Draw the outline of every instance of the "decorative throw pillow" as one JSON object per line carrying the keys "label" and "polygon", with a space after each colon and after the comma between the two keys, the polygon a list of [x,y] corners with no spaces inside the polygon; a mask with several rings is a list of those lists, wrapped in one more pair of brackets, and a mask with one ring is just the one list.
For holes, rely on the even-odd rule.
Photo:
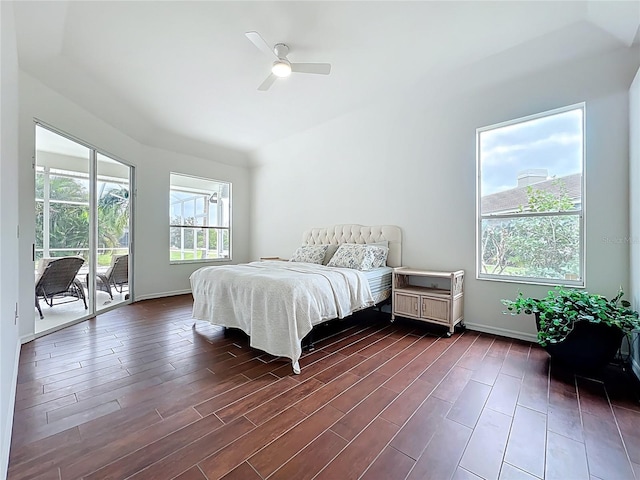
{"label": "decorative throw pillow", "polygon": [[341,244],[338,249],[329,262],[327,266],[336,267],[350,268],[364,271],[374,269],[374,249],[379,247],[369,247],[363,244]]}
{"label": "decorative throw pillow", "polygon": [[305,245],[297,248],[293,255],[289,261],[294,262],[302,262],[309,263],[322,264],[324,258],[328,247],[328,245]]}
{"label": "decorative throw pillow", "polygon": [[374,259],[373,262],[373,268],[376,268],[386,266],[386,262],[388,254],[389,248],[386,246],[380,246],[376,244],[367,244],[367,247],[373,250]]}

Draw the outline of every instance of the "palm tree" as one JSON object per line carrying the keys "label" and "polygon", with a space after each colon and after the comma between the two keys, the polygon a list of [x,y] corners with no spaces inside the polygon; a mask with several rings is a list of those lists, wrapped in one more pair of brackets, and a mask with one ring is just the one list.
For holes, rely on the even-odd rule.
{"label": "palm tree", "polygon": [[[48,214],[49,224],[49,248],[79,249],[74,253],[83,255],[89,244],[89,217],[88,194],[87,188],[79,181],[70,177],[51,176],[49,180],[51,200],[62,200],[75,203],[64,203],[50,202]],[[36,202],[36,245],[41,249],[43,245],[44,202]],[[44,175],[36,175],[36,198],[44,198]],[[62,252],[61,255],[69,255],[69,252]]]}
{"label": "palm tree", "polygon": [[[63,248],[68,250],[61,255],[69,255],[74,249],[78,249],[76,253],[86,257],[86,251],[89,247],[89,197],[88,190],[82,182],[73,178],[52,175],[49,179],[50,199],[48,215],[49,221],[49,248]],[[104,188],[98,202],[98,242],[101,246],[114,249],[120,246],[120,242],[129,224],[129,192],[127,187],[123,186],[118,187]],[[39,200],[36,204],[36,244],[38,248],[43,248],[44,220],[44,203]],[[36,198],[40,199],[44,198],[44,175],[40,174],[36,176]],[[60,200],[66,203],[59,203],[54,200]]]}
{"label": "palm tree", "polygon": [[103,192],[98,201],[98,229],[99,243],[108,248],[116,248],[121,246],[120,241],[126,230],[129,224],[129,192],[127,187],[113,187]]}

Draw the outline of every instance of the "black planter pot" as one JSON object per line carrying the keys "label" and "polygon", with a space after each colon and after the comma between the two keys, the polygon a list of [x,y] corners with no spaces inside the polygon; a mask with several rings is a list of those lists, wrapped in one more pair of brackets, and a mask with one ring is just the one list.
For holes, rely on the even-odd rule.
{"label": "black planter pot", "polygon": [[[573,330],[565,340],[559,343],[546,345],[545,349],[553,359],[577,371],[590,371],[604,367],[613,360],[620,346],[624,334],[619,328],[606,325],[582,321],[576,323]],[[540,320],[536,314],[536,326]]]}

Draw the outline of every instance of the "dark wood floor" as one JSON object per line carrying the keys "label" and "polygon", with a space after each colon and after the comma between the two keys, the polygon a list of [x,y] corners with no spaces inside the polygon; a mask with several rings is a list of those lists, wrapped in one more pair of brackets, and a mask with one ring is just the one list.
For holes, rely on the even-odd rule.
{"label": "dark wood floor", "polygon": [[191,297],[184,296],[141,302],[128,306],[31,342],[22,347],[9,471],[9,479],[104,479],[108,478],[185,479],[407,479],[629,479],[640,478],[640,408],[633,379],[619,368],[610,367],[597,379],[577,377],[549,364],[546,353],[535,345],[468,331],[449,338],[438,338],[439,331],[400,321],[390,325],[387,314],[364,312],[341,324],[342,333],[329,328],[319,333],[330,336],[301,358],[302,375],[293,375],[290,364],[250,348],[241,333],[225,336],[220,328],[190,320]]}

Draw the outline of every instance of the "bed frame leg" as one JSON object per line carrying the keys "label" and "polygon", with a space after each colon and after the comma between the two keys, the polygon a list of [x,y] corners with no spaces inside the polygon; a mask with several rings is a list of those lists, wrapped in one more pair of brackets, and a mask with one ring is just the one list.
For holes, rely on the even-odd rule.
{"label": "bed frame leg", "polygon": [[308,334],[303,341],[303,349],[305,348],[310,351],[314,350],[315,348],[313,341],[313,330],[311,330]]}

